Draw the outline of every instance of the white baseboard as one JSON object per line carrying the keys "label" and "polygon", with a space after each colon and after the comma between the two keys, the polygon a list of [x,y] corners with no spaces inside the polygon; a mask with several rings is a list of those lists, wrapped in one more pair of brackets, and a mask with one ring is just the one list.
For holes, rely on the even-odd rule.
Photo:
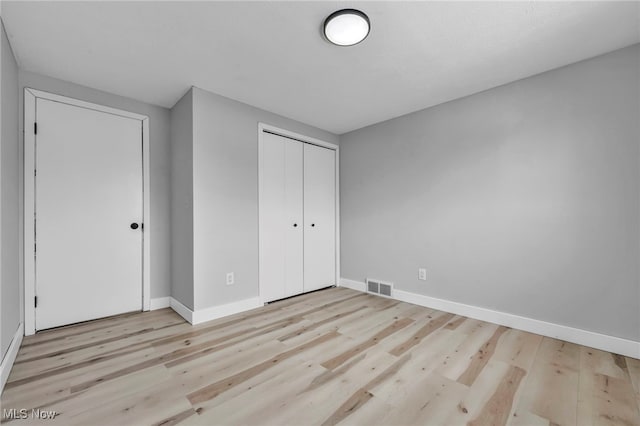
{"label": "white baseboard", "polygon": [[342,278],[340,278],[340,281],[339,286],[349,288],[358,291],[365,292],[366,290],[366,284],[363,282]]}
{"label": "white baseboard", "polygon": [[[574,343],[618,354],[640,359],[640,342],[597,333],[585,330],[488,309],[446,300],[418,294],[397,289],[393,289],[393,298],[397,300],[448,312],[463,316],[509,327]],[[340,279],[340,286],[360,291],[365,291],[365,283],[347,279]]]}
{"label": "white baseboard", "polygon": [[17,355],[23,338],[24,332],[24,323],[20,323],[17,329],[9,347],[7,351],[0,364],[0,395],[4,388]]}
{"label": "white baseboard", "polygon": [[172,296],[170,299],[170,307],[187,321],[193,325],[193,316],[194,312],[190,309],[174,298]]}
{"label": "white baseboard", "polygon": [[258,297],[242,300],[223,305],[211,307],[194,311],[185,306],[174,298],[170,298],[170,307],[177,313],[190,323],[194,325],[242,312],[257,308],[263,305]]}
{"label": "white baseboard", "polygon": [[242,312],[257,308],[263,305],[258,297],[246,299],[223,305],[197,310],[193,314],[193,319],[192,324],[197,324]]}
{"label": "white baseboard", "polygon": [[151,311],[170,307],[171,305],[171,297],[162,297],[158,298],[152,298],[150,301],[150,309]]}

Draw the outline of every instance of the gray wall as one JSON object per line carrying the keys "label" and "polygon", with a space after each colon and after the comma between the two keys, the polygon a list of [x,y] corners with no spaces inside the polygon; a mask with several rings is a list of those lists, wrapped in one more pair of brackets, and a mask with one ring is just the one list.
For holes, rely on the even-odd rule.
{"label": "gray wall", "polygon": [[[640,49],[637,45],[343,135],[341,139],[341,264],[343,277],[360,281],[373,277],[394,282],[399,289],[634,340],[640,340],[640,170],[639,129],[640,105]],[[417,280],[418,267],[427,267],[428,281]]]}
{"label": "gray wall", "polygon": [[[152,105],[60,80],[20,70],[19,74],[20,94],[19,98],[22,112],[23,88],[28,87],[145,115],[149,117],[150,135],[150,216],[152,233],[151,238],[151,298],[170,296],[170,288],[170,113],[168,109]],[[19,122],[22,130],[23,119],[21,115]],[[24,163],[20,158],[20,165]]]}
{"label": "gray wall", "polygon": [[[337,136],[266,111],[218,95],[193,88],[193,116],[194,121],[193,138],[194,258],[195,309],[200,309],[258,296],[258,123],[262,122],[333,143],[338,143]],[[235,272],[235,285],[227,286],[225,280],[227,272]]]}
{"label": "gray wall", "polygon": [[193,310],[194,304],[193,271],[193,103],[192,92],[190,89],[171,110],[171,275],[172,279],[171,288],[171,293],[173,297],[184,305]]}
{"label": "gray wall", "polygon": [[18,99],[18,68],[6,35],[3,24],[0,23],[1,53],[1,110],[0,177],[1,184],[0,191],[1,220],[0,224],[1,244],[0,251],[1,255],[0,270],[0,319],[1,323],[0,334],[1,345],[0,359],[4,356],[19,325],[22,320],[22,312],[19,259],[19,226],[20,220],[19,213],[19,174]]}

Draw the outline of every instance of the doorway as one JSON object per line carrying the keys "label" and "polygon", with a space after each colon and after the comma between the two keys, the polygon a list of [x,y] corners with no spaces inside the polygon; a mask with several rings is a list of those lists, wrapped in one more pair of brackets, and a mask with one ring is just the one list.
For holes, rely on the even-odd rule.
{"label": "doorway", "polygon": [[148,117],[31,89],[25,89],[25,334],[32,334],[36,331],[128,312],[149,310],[148,249],[149,233],[148,210],[148,141]]}

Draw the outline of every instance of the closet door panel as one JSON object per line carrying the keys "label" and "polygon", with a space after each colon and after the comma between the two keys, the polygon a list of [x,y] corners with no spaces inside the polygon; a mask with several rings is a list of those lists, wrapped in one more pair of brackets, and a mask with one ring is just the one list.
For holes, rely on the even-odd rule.
{"label": "closet door panel", "polygon": [[259,206],[260,282],[262,299],[266,302],[276,300],[303,292],[303,177],[302,173],[303,155],[302,144],[282,137],[265,133],[260,143],[262,152],[260,168],[261,179]]}
{"label": "closet door panel", "polygon": [[304,231],[303,220],[303,143],[283,138],[285,142],[285,181],[284,218],[285,260],[285,297],[303,293],[303,235]]}
{"label": "closet door panel", "polygon": [[304,291],[310,291],[330,286],[335,285],[336,261],[336,232],[335,151],[304,143]]}

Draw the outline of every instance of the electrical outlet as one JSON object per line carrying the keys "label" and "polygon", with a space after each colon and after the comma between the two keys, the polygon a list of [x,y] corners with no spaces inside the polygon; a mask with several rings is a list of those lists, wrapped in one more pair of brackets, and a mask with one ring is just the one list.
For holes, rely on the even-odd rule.
{"label": "electrical outlet", "polygon": [[426,281],[427,279],[426,269],[424,268],[419,268],[419,272],[418,277],[419,280],[423,280]]}
{"label": "electrical outlet", "polygon": [[233,285],[234,283],[234,273],[232,272],[226,274],[226,285]]}

